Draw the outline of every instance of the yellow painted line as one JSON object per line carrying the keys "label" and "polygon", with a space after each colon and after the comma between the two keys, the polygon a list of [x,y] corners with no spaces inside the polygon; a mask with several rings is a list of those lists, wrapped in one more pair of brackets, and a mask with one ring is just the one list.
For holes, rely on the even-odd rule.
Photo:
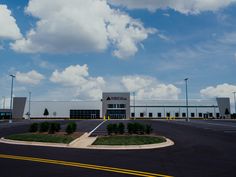
{"label": "yellow painted line", "polygon": [[51,164],[69,166],[82,168],[91,169],[102,171],[114,172],[115,173],[126,174],[135,176],[152,177],[173,177],[168,175],[158,174],[152,173],[139,171],[126,169],[118,168],[103,166],[87,164],[81,163],[64,161],[47,159],[41,158],[28,157],[22,156],[8,155],[4,154],[0,154],[0,158],[10,159],[28,161],[37,162]]}

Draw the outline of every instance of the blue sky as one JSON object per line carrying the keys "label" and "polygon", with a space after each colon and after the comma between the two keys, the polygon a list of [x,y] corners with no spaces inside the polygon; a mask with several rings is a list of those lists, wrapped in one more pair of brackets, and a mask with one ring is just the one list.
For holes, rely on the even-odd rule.
{"label": "blue sky", "polygon": [[64,2],[54,0],[50,1],[24,0],[19,1],[9,0],[0,0],[0,26],[4,30],[0,31],[0,59],[1,63],[0,68],[0,96],[10,97],[10,79],[9,74],[16,74],[14,96],[27,96],[30,90],[34,99],[43,100],[100,99],[102,91],[135,91],[139,99],[184,99],[184,78],[189,77],[189,98],[211,98],[225,96],[233,97],[232,92],[236,90],[235,76],[236,58],[236,4],[235,0],[223,2],[216,0],[208,2],[203,0],[186,2],[179,0],[172,2],[161,0],[156,1],[132,0],[110,0],[106,1],[94,0],[71,0]]}

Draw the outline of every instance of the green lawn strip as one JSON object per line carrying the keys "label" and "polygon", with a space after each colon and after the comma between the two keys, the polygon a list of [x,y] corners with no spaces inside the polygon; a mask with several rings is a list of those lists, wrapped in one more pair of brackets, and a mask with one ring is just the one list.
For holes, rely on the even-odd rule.
{"label": "green lawn strip", "polygon": [[95,145],[139,145],[152,144],[161,143],[166,141],[163,137],[151,136],[110,136],[106,137],[101,137],[97,138],[97,140],[92,144]]}
{"label": "green lawn strip", "polygon": [[22,134],[16,134],[10,135],[4,138],[14,140],[26,141],[43,142],[60,143],[69,143],[75,139],[75,138],[72,137],[68,135],[61,135],[45,134],[39,134],[29,133],[26,133]]}

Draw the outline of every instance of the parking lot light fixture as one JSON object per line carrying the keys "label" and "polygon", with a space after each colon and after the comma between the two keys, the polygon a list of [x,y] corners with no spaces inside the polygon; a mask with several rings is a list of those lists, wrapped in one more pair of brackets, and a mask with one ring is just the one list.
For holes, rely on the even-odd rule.
{"label": "parking lot light fixture", "polygon": [[11,84],[11,94],[10,107],[11,114],[10,115],[9,123],[12,123],[12,119],[13,109],[13,81],[15,77],[15,76],[11,74],[12,75],[10,75],[12,79]]}
{"label": "parking lot light fixture", "polygon": [[236,113],[236,95],[235,97],[236,91],[232,93],[234,94],[234,99],[235,111],[235,115]]}
{"label": "parking lot light fixture", "polygon": [[186,92],[186,121],[189,122],[189,115],[188,111],[189,113],[188,106],[188,79],[190,78],[185,78],[184,81],[185,79],[185,84],[186,90],[185,88]]}

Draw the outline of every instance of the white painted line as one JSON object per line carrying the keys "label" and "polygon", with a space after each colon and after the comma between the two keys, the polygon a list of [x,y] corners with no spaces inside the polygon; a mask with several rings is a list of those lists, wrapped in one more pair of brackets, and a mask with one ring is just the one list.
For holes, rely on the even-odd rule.
{"label": "white painted line", "polygon": [[107,121],[105,120],[102,122],[96,127],[91,131],[88,133],[91,134],[97,129],[105,122]]}
{"label": "white painted line", "polygon": [[232,127],[236,128],[236,126],[223,124],[209,123],[206,124],[212,125],[221,126]]}

